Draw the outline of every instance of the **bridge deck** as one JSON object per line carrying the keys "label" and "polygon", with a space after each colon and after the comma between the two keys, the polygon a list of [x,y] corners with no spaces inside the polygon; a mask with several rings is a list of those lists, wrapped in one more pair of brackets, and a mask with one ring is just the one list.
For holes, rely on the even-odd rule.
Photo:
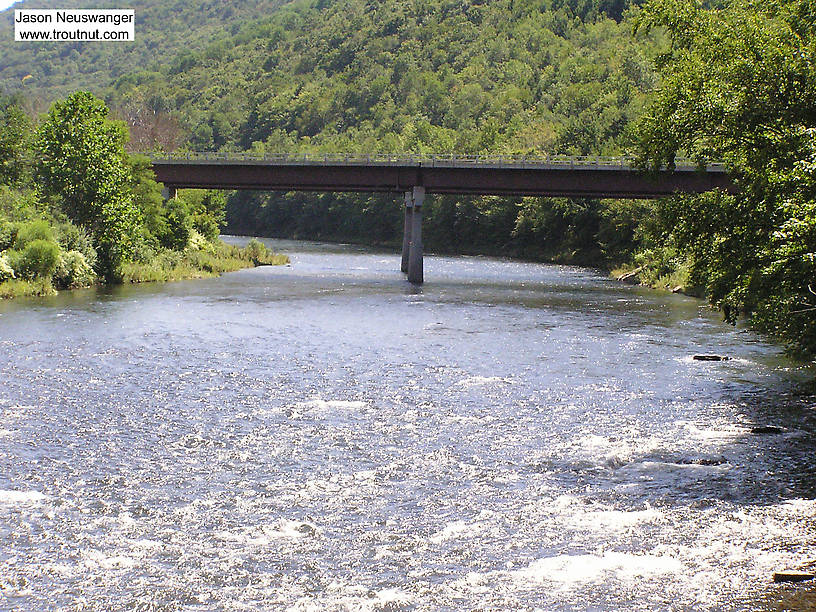
{"label": "bridge deck", "polygon": [[352,155],[269,156],[258,158],[244,154],[185,153],[164,157],[153,157],[152,164],[158,180],[176,188],[208,188],[283,191],[404,192],[420,185],[429,193],[624,198],[654,198],[681,192],[697,193],[717,188],[733,191],[733,182],[720,164],[712,164],[701,170],[689,163],[679,163],[674,171],[644,172],[634,168],[626,158],[578,158],[560,157],[533,159],[520,157]]}

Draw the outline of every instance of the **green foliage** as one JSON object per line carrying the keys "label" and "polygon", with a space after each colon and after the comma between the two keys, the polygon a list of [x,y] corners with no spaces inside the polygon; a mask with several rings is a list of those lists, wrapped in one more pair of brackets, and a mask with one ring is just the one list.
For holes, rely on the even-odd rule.
{"label": "green foliage", "polygon": [[180,192],[179,197],[184,203],[190,215],[192,226],[203,236],[208,240],[212,241],[216,240],[225,222],[225,212],[227,197],[223,191],[213,190],[203,190],[187,189]]}
{"label": "green foliage", "polygon": [[6,221],[15,222],[22,222],[41,217],[45,209],[34,190],[27,188],[12,187],[0,185],[0,214]]}
{"label": "green foliage", "polygon": [[16,235],[14,242],[14,248],[21,249],[30,243],[36,240],[52,242],[55,242],[54,232],[50,225],[45,220],[38,220],[18,225]]}
{"label": "green foliage", "polygon": [[50,279],[56,270],[59,263],[60,253],[59,247],[55,242],[37,239],[26,244],[22,250],[10,250],[6,252],[6,256],[17,277],[29,280],[38,278]]}
{"label": "green foliage", "polygon": [[19,99],[4,97],[0,97],[0,184],[10,185],[23,183],[28,178],[31,164],[31,153],[30,144],[33,131],[32,122],[20,106]]}
{"label": "green foliage", "polygon": [[553,0],[552,4],[553,8],[568,8],[572,14],[580,18],[585,21],[596,18],[601,14],[605,14],[619,22],[629,4],[628,0]]}
{"label": "green foliage", "polygon": [[[0,69],[0,91],[14,91],[21,89],[34,99],[54,99],[81,88],[101,93],[113,79],[129,80],[133,77],[127,73],[135,66],[155,67],[158,58],[168,58],[168,62],[179,52],[197,53],[202,51],[226,31],[237,32],[241,23],[275,11],[284,0],[234,0],[204,4],[197,2],[159,2],[155,0],[132,0],[127,6],[134,9],[139,17],[138,34],[135,41],[127,44],[105,44],[98,46],[48,44],[15,42],[13,35],[0,38],[0,55],[3,59]],[[59,8],[88,8],[88,3],[81,0],[63,0]],[[121,4],[108,0],[92,5],[99,8],[121,8]],[[11,14],[4,12],[4,32],[12,31]],[[33,77],[20,81],[29,73]]]}
{"label": "green foliage", "polygon": [[288,256],[272,254],[261,242],[259,247],[242,248],[220,242],[210,245],[210,249],[206,251],[188,249],[184,251],[163,250],[148,261],[126,263],[123,267],[123,278],[125,282],[161,282],[182,279],[207,277],[256,265],[282,265],[289,262]]}
{"label": "green foliage", "polygon": [[672,163],[676,155],[689,155],[701,162],[723,158],[739,180],[741,191],[733,197],[714,192],[698,197],[675,198],[661,205],[662,232],[690,257],[689,277],[703,286],[710,299],[722,308],[728,320],[734,321],[740,313],[748,314],[759,328],[781,336],[797,349],[816,354],[816,213],[816,133],[816,26],[811,3],[803,0],[775,0],[761,5],[747,0],[732,0],[719,10],[707,10],[693,0],[649,0],[639,18],[638,28],[665,27],[672,43],[657,60],[664,81],[639,124],[639,151],[643,164],[653,167]]}
{"label": "green foliage", "polygon": [[59,287],[64,288],[71,288],[86,287],[92,285],[96,279],[96,275],[92,267],[81,252],[72,250],[60,255],[57,267],[54,274],[54,279]]}
{"label": "green foliage", "polygon": [[196,213],[191,218],[193,228],[201,234],[206,240],[213,241],[218,238],[220,231],[219,224],[211,216],[206,214]]}
{"label": "green foliage", "polygon": [[159,236],[166,235],[169,231],[167,223],[165,203],[161,191],[161,185],[155,181],[149,158],[143,156],[133,155],[128,158],[131,177],[131,190],[142,220],[141,235],[136,241],[135,250],[143,252],[147,249],[159,247]]}
{"label": "green foliage", "polygon": [[62,251],[66,252],[75,251],[81,253],[86,263],[93,268],[96,264],[97,258],[97,254],[92,239],[84,228],[70,223],[63,223],[57,226],[58,242]]}
{"label": "green foliage", "polygon": [[152,179],[152,172],[146,158],[134,158],[135,176],[140,177],[136,187],[137,199],[144,221],[144,239],[150,249],[167,248],[178,250],[186,248],[190,243],[193,229],[210,241],[216,241],[224,221],[226,196],[222,192],[205,190],[181,190],[175,198],[165,202],[161,196],[159,185]]}
{"label": "green foliage", "polygon": [[576,200],[552,199],[543,207],[536,199],[525,199],[518,216],[513,231],[514,238],[525,244],[535,245],[532,249],[528,246],[526,256],[535,257],[547,257],[561,261],[577,263],[596,262],[600,260],[601,256],[597,243],[597,237],[600,231],[601,203],[596,200]]}
{"label": "green foliage", "polygon": [[690,283],[689,270],[691,263],[687,255],[679,251],[672,245],[643,249],[634,256],[634,263],[640,270],[639,276],[641,283],[652,287],[671,290],[679,287],[685,291],[691,291]]}
{"label": "green foliage", "polygon": [[245,248],[246,253],[249,258],[256,266],[261,264],[266,260],[270,253],[265,244],[253,237],[247,244]]}
{"label": "green foliage", "polygon": [[13,279],[16,277],[14,270],[6,255],[0,252],[0,283]]}
{"label": "green foliage", "polygon": [[[52,282],[61,289],[89,286],[97,280],[95,267],[110,281],[121,280],[122,270],[128,259],[137,256],[142,260],[141,269],[163,270],[156,278],[186,278],[219,273],[252,264],[247,257],[221,256],[216,240],[224,215],[225,196],[218,192],[188,191],[185,198],[164,202],[147,158],[126,155],[123,148],[127,137],[121,125],[107,119],[107,109],[101,101],[81,92],[53,106],[48,117],[38,131],[36,144],[40,159],[37,176],[49,198],[42,202],[29,180],[32,174],[27,167],[14,187],[0,185],[0,251],[4,251],[0,268],[0,297],[53,294]],[[21,155],[31,165],[29,138]],[[204,231],[207,237],[195,230],[194,226]],[[189,254],[177,252],[190,248]],[[146,224],[137,223],[144,217]]]}
{"label": "green foliage", "polygon": [[55,291],[51,283],[51,278],[38,278],[33,280],[15,279],[8,280],[0,283],[0,299],[27,297],[37,296],[41,297],[54,295]]}
{"label": "green foliage", "polygon": [[654,217],[654,202],[646,200],[606,200],[601,202],[599,213],[599,227],[595,238],[602,254],[602,260],[609,263],[626,260],[632,256],[636,250],[642,246],[650,246],[650,239],[653,232],[651,227]]}
{"label": "green foliage", "polygon": [[0,252],[13,247],[17,235],[18,225],[14,223],[4,222],[6,221],[0,221]]}
{"label": "green foliage", "polygon": [[157,235],[158,239],[162,246],[175,250],[183,250],[189,244],[193,227],[192,221],[186,205],[180,198],[173,198],[166,203],[165,212],[165,231]]}
{"label": "green foliage", "polygon": [[108,119],[108,110],[104,103],[87,92],[76,92],[63,101],[55,103],[37,133],[37,149],[40,156],[38,174],[45,189],[60,200],[62,209],[72,221],[89,229],[93,236],[99,257],[100,272],[107,278],[115,278],[122,262],[131,257],[140,232],[140,215],[130,190],[131,177],[129,165],[123,148],[127,135],[124,125]]}

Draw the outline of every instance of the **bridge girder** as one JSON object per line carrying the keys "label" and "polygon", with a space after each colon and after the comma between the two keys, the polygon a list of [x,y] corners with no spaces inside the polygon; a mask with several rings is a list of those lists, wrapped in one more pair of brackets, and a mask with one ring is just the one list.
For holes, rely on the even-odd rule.
{"label": "bridge girder", "polygon": [[690,169],[645,173],[623,165],[589,165],[505,164],[462,162],[431,163],[395,161],[360,163],[293,161],[266,161],[191,159],[171,159],[152,161],[157,180],[165,184],[168,194],[178,188],[201,188],[276,191],[321,191],[405,193],[405,221],[401,267],[411,283],[423,284],[422,209],[425,193],[444,194],[634,199],[664,197],[678,192],[699,193],[717,188],[734,193],[736,187],[730,176],[720,169],[705,171]]}
{"label": "bridge girder", "polygon": [[156,160],[153,166],[158,181],[179,188],[199,188],[280,191],[315,191],[403,193],[418,185],[424,187],[427,193],[444,194],[526,196],[589,198],[653,198],[666,196],[677,192],[698,193],[717,188],[732,191],[736,188],[729,175],[724,172],[686,170],[646,173],[626,168],[569,167],[557,168],[538,168],[479,165],[436,167],[394,164],[305,164],[243,163],[210,161]]}

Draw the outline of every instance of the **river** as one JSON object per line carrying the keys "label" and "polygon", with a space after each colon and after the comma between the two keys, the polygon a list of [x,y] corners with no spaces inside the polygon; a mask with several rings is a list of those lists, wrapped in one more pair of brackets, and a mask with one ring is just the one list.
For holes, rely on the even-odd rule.
{"label": "river", "polygon": [[[770,582],[772,572],[816,559],[816,399],[810,393],[814,370],[785,358],[779,348],[743,328],[726,325],[699,300],[614,283],[593,270],[482,258],[427,257],[425,286],[412,288],[399,272],[399,256],[343,246],[267,241],[292,257],[292,266],[255,268],[207,280],[66,292],[54,298],[0,303],[0,609],[266,610],[665,609],[763,610],[783,590]],[[697,362],[690,357],[703,351],[729,355],[729,362]],[[753,435],[752,426],[780,426],[779,434]]]}

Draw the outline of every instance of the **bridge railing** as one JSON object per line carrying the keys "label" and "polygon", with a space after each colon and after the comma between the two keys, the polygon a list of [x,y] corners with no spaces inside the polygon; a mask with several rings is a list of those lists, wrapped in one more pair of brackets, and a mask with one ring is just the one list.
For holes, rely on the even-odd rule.
{"label": "bridge railing", "polygon": [[[468,165],[498,167],[632,169],[634,160],[628,157],[545,155],[541,156],[510,154],[467,155],[463,154],[407,154],[313,153],[293,154],[287,153],[211,152],[176,151],[168,153],[141,152],[155,162],[246,162],[297,165],[303,164],[318,165],[404,165],[408,166],[443,167]],[[696,161],[679,157],[675,162],[675,168],[681,170],[692,170],[700,168]],[[709,171],[725,171],[724,163],[709,163],[704,168]]]}

